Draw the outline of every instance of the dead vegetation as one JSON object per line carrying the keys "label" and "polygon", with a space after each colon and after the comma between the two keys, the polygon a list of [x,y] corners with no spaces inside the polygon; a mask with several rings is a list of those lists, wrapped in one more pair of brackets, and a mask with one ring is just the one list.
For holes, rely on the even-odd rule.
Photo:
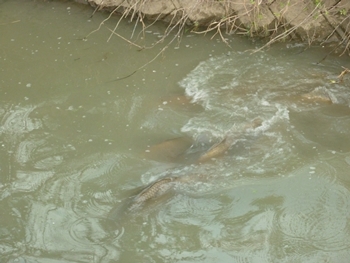
{"label": "dead vegetation", "polygon": [[[97,11],[104,10],[110,12],[109,16],[101,22],[97,29],[89,33],[86,38],[97,31],[115,14],[119,14],[120,16],[114,27],[107,29],[111,32],[107,41],[116,36],[135,46],[140,50],[152,48],[159,43],[167,41],[163,48],[153,59],[130,74],[118,80],[128,77],[152,62],[159,56],[176,40],[180,40],[185,31],[200,34],[206,34],[210,33],[214,36],[219,35],[223,42],[229,45],[228,40],[229,36],[233,34],[245,35],[251,37],[267,39],[265,45],[254,52],[264,49],[276,42],[282,41],[297,40],[305,42],[309,45],[314,44],[332,46],[332,49],[320,62],[327,58],[332,52],[341,55],[350,54],[350,1],[346,0],[88,0],[95,9],[92,15]],[[168,25],[160,39],[149,46],[140,45],[138,40],[145,37],[145,33],[156,21],[164,21]],[[118,27],[123,19],[127,19],[135,25],[130,38],[118,34]],[[135,29],[141,26],[141,30]]]}
{"label": "dead vegetation", "polygon": [[[220,36],[223,41],[228,44],[227,39],[229,35],[234,34],[246,35],[252,37],[261,37],[267,39],[266,43],[260,50],[265,48],[278,41],[295,40],[301,40],[306,42],[310,45],[316,43],[323,45],[333,42],[338,42],[333,51],[342,54],[349,53],[350,41],[350,1],[344,0],[185,0],[96,0],[89,0],[90,4],[95,6],[95,12],[99,10],[108,10],[110,14],[100,25],[99,29],[115,12],[121,15],[114,28],[108,28],[111,32],[109,39],[113,36],[117,36],[141,49],[151,48],[171,36],[169,44],[180,37],[185,29],[198,34],[206,34],[210,32]],[[165,31],[162,38],[149,47],[139,45],[133,40],[135,28],[141,24],[143,33],[153,24],[145,23],[145,19],[153,22],[161,20],[169,24]],[[130,39],[118,34],[117,30],[121,20],[125,18],[136,24]]]}
{"label": "dead vegetation", "polygon": [[343,82],[343,79],[346,74],[350,73],[350,70],[348,68],[344,67],[343,68],[342,66],[343,70],[339,75],[337,78],[338,78],[339,82]]}

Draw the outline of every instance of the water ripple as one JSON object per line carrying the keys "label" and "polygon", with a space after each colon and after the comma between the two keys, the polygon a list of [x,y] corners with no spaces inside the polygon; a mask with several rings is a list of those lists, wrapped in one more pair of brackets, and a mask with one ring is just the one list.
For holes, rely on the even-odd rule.
{"label": "water ripple", "polygon": [[7,111],[2,118],[0,130],[0,134],[4,133],[10,136],[18,136],[32,131],[41,128],[42,124],[40,119],[34,118],[29,116],[38,106],[27,106],[29,107],[14,106]]}
{"label": "water ripple", "polygon": [[114,246],[99,245],[98,240],[105,237],[103,229],[99,226],[98,221],[91,219],[85,219],[79,218],[74,214],[62,207],[57,207],[54,205],[47,205],[37,202],[32,204],[31,211],[29,215],[26,233],[27,237],[27,241],[30,245],[31,249],[35,249],[38,251],[46,251],[50,254],[60,255],[60,258],[68,260],[83,262],[91,262],[95,261],[99,262],[103,258],[113,256],[116,260],[119,253]]}
{"label": "water ripple", "polygon": [[295,204],[291,204],[276,215],[279,230],[291,239],[297,238],[311,244],[316,248],[327,251],[336,251],[350,248],[350,230],[348,227],[348,219],[350,215],[350,204],[349,191],[337,185],[328,186],[324,185],[313,197],[304,195],[294,200]]}

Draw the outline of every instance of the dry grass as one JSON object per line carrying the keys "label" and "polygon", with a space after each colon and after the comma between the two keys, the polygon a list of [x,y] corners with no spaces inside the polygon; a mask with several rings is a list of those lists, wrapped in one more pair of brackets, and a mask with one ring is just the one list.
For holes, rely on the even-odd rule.
{"label": "dry grass", "polygon": [[[111,33],[107,41],[116,36],[141,49],[151,48],[161,42],[168,41],[165,46],[154,59],[160,55],[167,47],[177,39],[180,39],[185,29],[188,30],[188,25],[192,25],[191,31],[200,34],[206,34],[212,32],[214,36],[219,35],[223,42],[229,45],[227,41],[227,35],[234,34],[241,34],[253,37],[262,37],[268,40],[258,51],[263,49],[278,41],[301,38],[310,45],[316,42],[323,44],[330,40],[336,38],[339,43],[332,52],[336,50],[342,49],[341,55],[349,52],[350,46],[350,14],[348,14],[347,6],[344,1],[338,0],[328,1],[328,6],[323,2],[326,0],[307,0],[309,1],[298,0],[193,0],[193,8],[198,8],[198,4],[205,8],[214,3],[219,4],[225,9],[225,15],[208,24],[204,29],[200,29],[200,24],[196,21],[191,21],[188,14],[190,10],[178,7],[170,0],[166,0],[174,6],[173,13],[167,15],[168,25],[162,37],[150,46],[139,45],[133,40],[137,26],[142,24],[142,30],[137,35],[136,39],[140,39],[140,34],[144,37],[145,31],[154,23],[159,20],[163,20],[165,14],[161,14],[157,17],[153,17],[153,23],[146,25],[145,21],[146,17],[142,12],[143,8],[148,4],[149,0],[138,0],[128,1],[124,0],[112,9],[106,6],[103,1],[96,7],[95,11],[108,8],[110,12],[110,16],[103,20],[98,28],[87,35],[86,37],[99,30],[104,24],[115,13],[120,13],[121,15],[114,28],[108,28]],[[121,21],[126,18],[136,24],[130,38],[125,37],[116,32]],[[310,26],[314,21],[316,25],[321,19],[324,26],[328,26],[330,29],[328,35],[320,37],[321,27],[317,28],[318,25],[314,27]],[[306,7],[300,9],[300,12],[291,17],[290,15],[300,4]],[[270,17],[271,23],[263,20]],[[145,67],[148,63],[135,71]]]}

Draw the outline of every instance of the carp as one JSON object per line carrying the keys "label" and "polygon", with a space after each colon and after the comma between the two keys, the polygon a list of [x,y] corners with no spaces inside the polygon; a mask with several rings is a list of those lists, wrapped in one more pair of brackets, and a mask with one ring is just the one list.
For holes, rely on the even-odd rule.
{"label": "carp", "polygon": [[[205,177],[202,175],[190,175],[178,177],[169,175],[164,177],[163,177],[143,188],[137,195],[133,195],[125,205],[112,209],[108,216],[109,219],[114,220],[122,215],[127,215],[128,213],[137,214],[137,211],[143,207],[147,202],[163,195],[173,188],[176,183],[189,183]],[[150,152],[155,151],[167,157],[175,158],[182,154],[187,149],[191,147],[194,143],[188,138],[181,137],[165,141],[150,148]],[[201,163],[221,155],[227,151],[237,140],[237,136],[230,136],[226,135],[220,142],[214,145],[197,159],[197,163]],[[245,131],[251,129],[261,126],[262,120],[256,117],[252,122],[244,124],[239,130]]]}
{"label": "carp", "polygon": [[332,104],[332,99],[326,94],[316,94],[311,92],[302,95],[302,99],[306,99],[310,101],[316,102],[320,102]]}
{"label": "carp", "polygon": [[191,139],[187,137],[178,137],[176,138],[170,139],[157,144],[150,147],[146,150],[144,156],[148,159],[154,159],[160,161],[172,162],[174,161],[182,155],[185,151],[191,147],[193,143]]}
{"label": "carp", "polygon": [[166,177],[158,180],[152,183],[145,188],[137,195],[133,198],[130,205],[128,209],[128,211],[133,211],[139,208],[146,202],[151,199],[158,197],[162,195],[172,188],[174,184],[178,179],[178,177]]}
{"label": "carp", "polygon": [[319,87],[315,89],[308,93],[301,95],[302,99],[306,99],[313,102],[327,103],[332,104],[336,99],[332,93],[325,88],[321,87]]}
{"label": "carp", "polygon": [[138,187],[138,194],[132,196],[128,198],[128,201],[120,205],[113,207],[107,216],[107,220],[114,223],[110,226],[106,227],[112,227],[121,222],[125,220],[129,220],[132,219],[128,216],[134,216],[138,214],[147,202],[151,200],[161,196],[168,192],[174,185],[179,178],[177,177],[172,177],[164,177],[142,188],[140,193],[140,189]]}
{"label": "carp", "polygon": [[[225,153],[235,142],[237,140],[235,136],[230,136],[226,135],[224,139],[218,143],[214,145],[208,150],[198,158],[197,163],[202,163],[221,155]],[[253,129],[258,127],[262,125],[262,121],[260,118],[255,118],[252,122],[244,124],[241,130],[245,131],[248,129]]]}
{"label": "carp", "polygon": [[201,163],[207,161],[220,155],[224,153],[230,148],[231,144],[230,139],[229,141],[227,137],[225,137],[222,141],[214,145],[202,155],[198,158],[197,163]]}

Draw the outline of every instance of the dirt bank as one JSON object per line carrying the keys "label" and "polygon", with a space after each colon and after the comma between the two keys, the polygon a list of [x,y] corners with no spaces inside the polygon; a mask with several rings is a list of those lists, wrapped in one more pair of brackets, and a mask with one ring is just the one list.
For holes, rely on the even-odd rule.
{"label": "dirt bank", "polygon": [[103,9],[113,12],[122,14],[130,19],[142,21],[146,18],[150,20],[160,20],[174,24],[190,27],[193,31],[200,32],[217,31],[225,40],[225,35],[234,33],[247,35],[253,37],[263,37],[268,39],[270,44],[276,41],[290,39],[296,39],[311,43],[322,43],[335,42],[339,43],[338,48],[349,51],[350,25],[350,0],[344,0],[230,0],[116,0],[88,0],[88,2],[98,10]]}

